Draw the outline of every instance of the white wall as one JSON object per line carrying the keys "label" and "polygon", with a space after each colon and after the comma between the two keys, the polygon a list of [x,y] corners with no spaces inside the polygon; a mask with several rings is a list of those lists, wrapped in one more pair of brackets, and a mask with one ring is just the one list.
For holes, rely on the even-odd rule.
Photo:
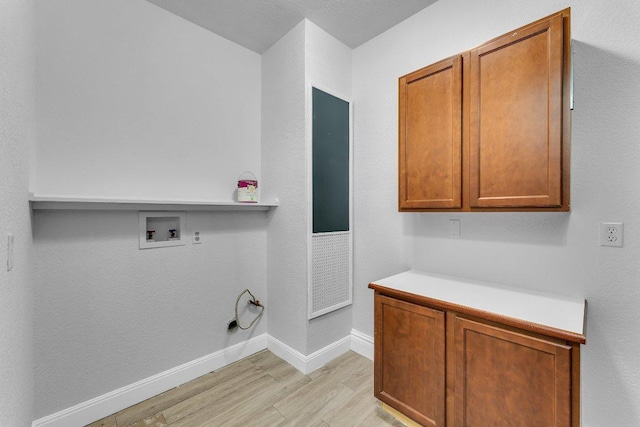
{"label": "white wall", "polygon": [[281,204],[272,215],[268,230],[268,289],[271,308],[269,315],[269,334],[304,355],[308,355],[349,335],[351,328],[351,307],[347,307],[308,321],[307,314],[310,226],[311,217],[309,192],[312,118],[311,114],[310,85],[314,84],[325,90],[335,92],[348,99],[351,95],[351,50],[310,21],[305,19],[263,54],[262,70],[263,106],[262,136],[263,168],[266,186],[276,190]]}
{"label": "white wall", "polygon": [[[38,137],[37,192],[85,196],[231,200],[238,175],[248,168],[260,176],[261,57],[142,0],[63,0],[37,3],[37,53]],[[250,331],[227,332],[226,321],[233,316],[236,296],[247,287],[260,299],[266,301],[266,231],[268,216],[263,212],[187,212],[187,230],[201,230],[204,244],[144,250],[138,250],[137,211],[37,211],[33,216],[36,295],[35,318],[36,418],[41,418],[266,332],[266,316]]]}
{"label": "white wall", "polygon": [[[36,293],[36,416],[40,418],[220,350],[266,332],[266,323],[263,318],[249,331],[227,332],[226,321],[233,316],[236,297],[247,287],[263,302],[266,298],[266,260],[264,254],[266,243],[266,215],[262,212],[187,212],[188,227],[201,229],[203,242],[199,245],[139,250],[137,236],[138,212],[108,212],[36,211],[34,218]],[[244,316],[244,324],[248,324],[253,316]]]}
{"label": "white wall", "polygon": [[[319,27],[307,19],[305,27],[305,75],[307,88],[306,93],[306,141],[309,149],[312,145],[312,129],[313,125],[312,114],[312,101],[310,91],[312,85],[350,101],[352,96],[351,67],[352,63],[351,54],[352,50]],[[348,306],[313,319],[308,323],[307,354],[310,354],[343,338],[349,336],[351,330],[352,316],[352,306]],[[312,215],[310,211],[309,216],[310,223]]]}
{"label": "white wall", "polygon": [[[352,94],[352,50],[312,22],[307,20],[305,28],[305,76],[308,83],[317,85],[322,88],[332,91],[350,101]],[[307,121],[308,128],[312,128],[312,123]]]}
{"label": "white wall", "polygon": [[306,355],[307,259],[307,222],[309,217],[307,188],[308,176],[306,165],[307,148],[305,142],[305,20],[301,22],[262,55],[262,167],[266,191],[276,189],[281,204],[270,216],[267,234],[267,278],[269,297],[269,334],[301,353]]}
{"label": "white wall", "polygon": [[[8,426],[29,426],[33,418],[34,395],[33,364],[33,288],[31,276],[31,264],[32,242],[28,200],[28,185],[30,165],[30,149],[33,144],[35,119],[34,74],[35,49],[33,33],[33,1],[12,0],[0,2],[0,208],[0,382],[0,424]],[[7,272],[7,234],[13,234],[15,242],[14,268]]]}
{"label": "white wall", "polygon": [[45,195],[92,196],[125,198],[231,200],[240,174],[248,169],[260,177],[260,56],[172,14],[144,0],[60,0],[37,2],[38,52],[38,150],[35,193]]}
{"label": "white wall", "polygon": [[[638,143],[640,104],[640,42],[637,36],[637,24],[640,20],[640,5],[632,0],[617,1],[615,6],[592,0],[578,2],[549,0],[536,2],[441,0],[354,51],[354,96],[358,106],[356,117],[356,227],[369,231],[356,234],[357,309],[354,313],[354,329],[373,335],[371,291],[366,290],[367,281],[411,267],[440,273],[587,298],[589,305],[587,321],[587,343],[582,350],[583,425],[587,427],[640,425],[640,373],[635,366],[640,349],[640,317],[636,314],[640,301],[640,254],[638,216],[640,209],[640,147]],[[572,9],[576,105],[572,118],[572,213],[396,214],[397,134],[397,77],[476,45],[571,5]],[[621,249],[598,247],[598,221],[621,221],[625,223],[625,247]],[[461,238],[447,238],[448,218],[461,218]]]}

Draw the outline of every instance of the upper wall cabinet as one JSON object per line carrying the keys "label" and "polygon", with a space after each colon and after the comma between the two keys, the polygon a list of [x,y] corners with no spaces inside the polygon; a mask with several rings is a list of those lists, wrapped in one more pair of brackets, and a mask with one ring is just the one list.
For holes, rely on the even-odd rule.
{"label": "upper wall cabinet", "polygon": [[566,9],[488,42],[479,47],[399,78],[399,211],[569,211],[570,135],[570,10]]}

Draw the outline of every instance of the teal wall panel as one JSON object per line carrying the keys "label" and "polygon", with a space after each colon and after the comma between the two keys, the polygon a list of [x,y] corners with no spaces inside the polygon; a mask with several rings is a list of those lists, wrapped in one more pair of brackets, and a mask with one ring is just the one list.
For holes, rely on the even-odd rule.
{"label": "teal wall panel", "polygon": [[350,193],[350,182],[349,178],[350,160],[349,138],[350,134],[350,115],[348,102],[313,87],[312,91],[313,125],[312,139],[313,199],[313,232],[318,233],[342,231],[349,231]]}

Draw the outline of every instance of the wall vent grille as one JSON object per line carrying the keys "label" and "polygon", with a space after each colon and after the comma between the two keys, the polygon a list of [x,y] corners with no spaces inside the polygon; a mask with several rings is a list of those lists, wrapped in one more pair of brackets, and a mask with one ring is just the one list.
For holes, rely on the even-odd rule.
{"label": "wall vent grille", "polygon": [[309,319],[319,316],[352,303],[352,271],[351,232],[333,232],[331,233],[320,233],[312,235],[312,276],[310,293],[311,301],[309,305]]}

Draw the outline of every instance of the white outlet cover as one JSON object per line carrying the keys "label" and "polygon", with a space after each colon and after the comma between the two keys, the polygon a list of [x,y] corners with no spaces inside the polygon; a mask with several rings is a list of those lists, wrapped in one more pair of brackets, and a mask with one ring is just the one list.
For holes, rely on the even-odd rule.
{"label": "white outlet cover", "polygon": [[601,222],[600,225],[599,242],[600,246],[617,247],[623,247],[624,237],[624,223],[618,222]]}
{"label": "white outlet cover", "polygon": [[192,244],[202,244],[202,233],[199,231],[193,231],[192,234]]}

